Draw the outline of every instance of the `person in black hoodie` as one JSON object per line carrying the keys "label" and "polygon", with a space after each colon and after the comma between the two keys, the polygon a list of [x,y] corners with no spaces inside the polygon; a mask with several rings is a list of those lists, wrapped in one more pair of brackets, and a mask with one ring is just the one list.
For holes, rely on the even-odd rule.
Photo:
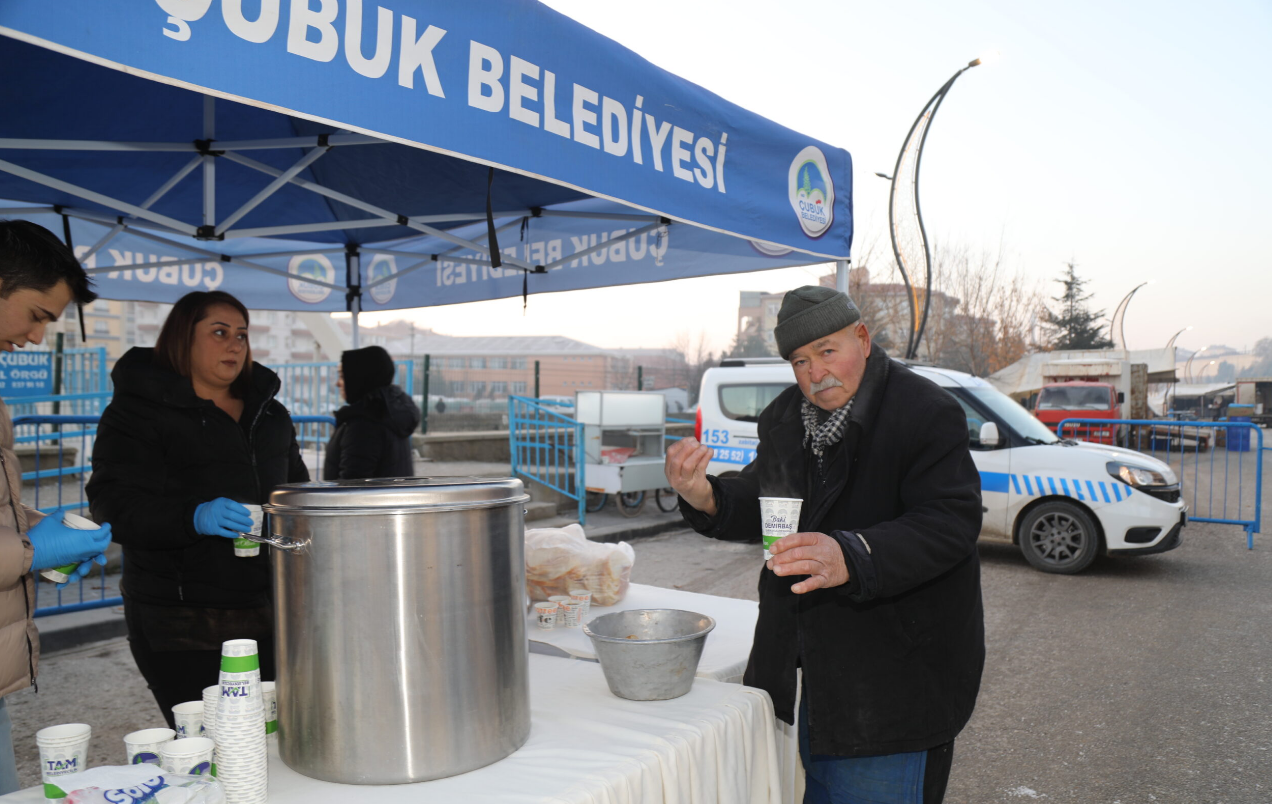
{"label": "person in black hoodie", "polygon": [[323,467],[323,478],[329,480],[414,476],[414,462],[410,436],[421,420],[419,408],[407,394],[393,383],[396,370],[391,356],[382,347],[372,346],[343,352],[341,359],[339,387],[348,404],[334,413],[338,424],[328,444]]}
{"label": "person in black hoodie", "polygon": [[170,727],[173,723],[172,705],[201,699],[204,688],[218,682],[222,641],[248,637],[258,641],[262,679],[274,678],[274,624],[268,547],[251,558],[236,558],[232,538],[252,525],[245,503],[262,504],[278,484],[308,481],[288,410],[274,398],[281,386],[277,374],[251,361],[247,309],[229,293],[193,292],[176,302],[153,348],[133,348],[119,359],[112,373],[116,393],[101,417],[92,457],[93,472],[86,489],[94,518],[111,522],[124,554],[122,590],[131,651]]}

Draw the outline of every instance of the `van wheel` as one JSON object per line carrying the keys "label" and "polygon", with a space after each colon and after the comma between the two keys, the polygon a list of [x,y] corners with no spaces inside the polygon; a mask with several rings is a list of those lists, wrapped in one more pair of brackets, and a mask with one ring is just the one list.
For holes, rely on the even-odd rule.
{"label": "van wheel", "polygon": [[1035,568],[1044,572],[1062,574],[1076,574],[1088,568],[1099,552],[1099,540],[1098,529],[1089,514],[1077,506],[1067,502],[1056,501],[1042,504],[1031,511],[1021,523],[1018,533],[1020,549],[1029,563]]}

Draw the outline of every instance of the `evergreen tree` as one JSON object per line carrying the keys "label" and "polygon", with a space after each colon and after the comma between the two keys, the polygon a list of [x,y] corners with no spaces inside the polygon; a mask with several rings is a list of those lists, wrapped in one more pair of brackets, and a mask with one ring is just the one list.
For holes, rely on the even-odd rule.
{"label": "evergreen tree", "polygon": [[1075,263],[1070,262],[1061,278],[1056,280],[1064,286],[1062,296],[1052,298],[1059,306],[1057,311],[1048,307],[1043,310],[1043,322],[1055,331],[1053,348],[1059,350],[1101,349],[1110,348],[1115,344],[1104,334],[1104,325],[1098,322],[1104,317],[1104,311],[1092,311],[1087,307],[1092,295],[1082,293],[1086,282],[1077,276]]}
{"label": "evergreen tree", "polygon": [[735,337],[734,343],[724,356],[735,358],[777,356],[761,334],[752,330],[739,332]]}

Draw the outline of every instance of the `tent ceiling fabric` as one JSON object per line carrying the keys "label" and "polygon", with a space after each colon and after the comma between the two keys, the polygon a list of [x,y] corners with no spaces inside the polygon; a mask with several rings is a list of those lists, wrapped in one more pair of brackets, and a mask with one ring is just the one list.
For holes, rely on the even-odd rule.
{"label": "tent ceiling fabric", "polygon": [[[0,206],[55,208],[75,218],[75,245],[108,298],[170,300],[193,287],[217,284],[242,295],[253,306],[278,309],[346,309],[345,286],[381,288],[376,300],[354,291],[363,309],[420,306],[577,288],[642,282],[848,259],[852,236],[852,168],[849,154],[755,115],[661,69],[568,18],[529,0],[458,4],[433,0],[247,0],[160,0],[110,4],[93,0],[8,0],[0,6],[0,194]],[[504,267],[492,266],[486,244],[488,199],[499,227]],[[363,250],[345,274],[345,246]],[[150,261],[170,263],[163,269],[131,268]]]}

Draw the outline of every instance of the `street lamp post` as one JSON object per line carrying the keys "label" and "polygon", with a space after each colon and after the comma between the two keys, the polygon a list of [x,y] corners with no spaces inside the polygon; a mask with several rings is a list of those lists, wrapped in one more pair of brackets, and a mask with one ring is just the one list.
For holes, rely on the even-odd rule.
{"label": "street lamp post", "polygon": [[1156,280],[1149,280],[1139,284],[1128,293],[1118,304],[1110,321],[1110,335],[1115,338],[1115,347],[1125,350],[1126,346],[1124,334],[1124,319],[1127,307],[1135,294],[1139,289],[1147,285],[1154,284]]}
{"label": "street lamp post", "polygon": [[[892,176],[877,172],[880,177],[891,180],[889,200],[889,228],[894,255],[909,297],[910,311],[910,328],[905,357],[912,360],[917,354],[930,309],[932,271],[930,249],[919,205],[919,176],[922,154],[932,120],[955,81],[966,71],[996,58],[997,52],[973,60],[954,74],[925,105],[911,127],[899,153]],[[904,200],[913,204],[918,239],[922,246],[923,263],[921,267],[925,277],[924,303],[921,318],[917,314],[916,292],[910,278],[911,273],[901,252],[901,239],[898,232],[898,204]],[[903,175],[911,175],[909,193],[898,194],[898,187]]]}

